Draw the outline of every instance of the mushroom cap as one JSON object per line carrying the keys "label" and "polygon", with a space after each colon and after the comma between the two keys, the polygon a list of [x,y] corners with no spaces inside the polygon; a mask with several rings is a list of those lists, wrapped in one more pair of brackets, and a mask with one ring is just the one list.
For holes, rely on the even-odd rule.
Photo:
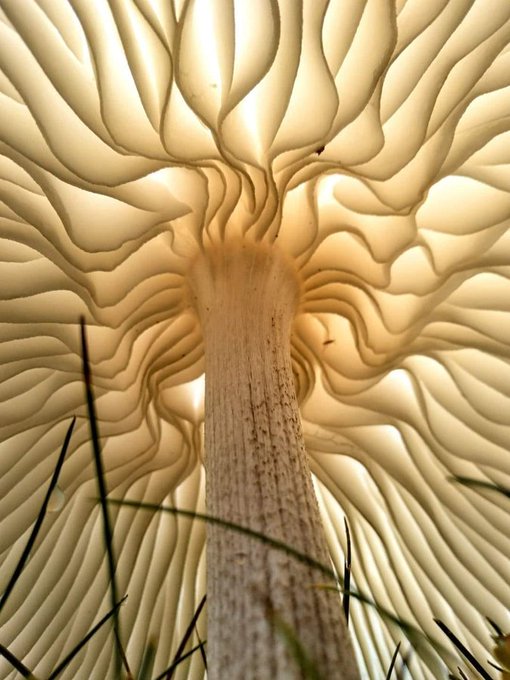
{"label": "mushroom cap", "polygon": [[[483,664],[493,645],[485,615],[510,630],[508,501],[493,489],[451,482],[456,476],[510,489],[510,286],[510,116],[510,5],[507,0],[361,1],[99,0],[2,0],[0,11],[0,362],[2,366],[0,413],[0,580],[7,583],[39,510],[72,415],[78,416],[71,446],[38,541],[0,620],[0,641],[37,673],[46,675],[109,608],[108,577],[82,381],[78,318],[85,315],[108,489],[112,497],[203,511],[203,352],[200,325],[186,298],[186,273],[192,256],[207,245],[242,239],[275,243],[293,259],[301,277],[303,293],[292,336],[292,353],[305,437],[334,562],[341,573],[345,549],[344,514],[353,539],[353,578],[357,588],[438,643],[446,644],[433,619],[442,619]],[[150,641],[156,641],[155,672],[168,666],[204,589],[204,525],[189,518],[111,507],[120,592],[130,594],[121,614],[128,658],[136,670]],[[371,608],[352,602],[352,624],[360,664],[371,678],[382,677],[403,630]],[[111,664],[112,635],[105,628],[61,675],[65,678],[106,678]],[[455,651],[437,653],[420,636],[409,662],[414,678],[433,678],[460,664]],[[203,677],[202,659],[194,654],[176,677]],[[0,678],[10,677],[12,666],[0,658]]]}

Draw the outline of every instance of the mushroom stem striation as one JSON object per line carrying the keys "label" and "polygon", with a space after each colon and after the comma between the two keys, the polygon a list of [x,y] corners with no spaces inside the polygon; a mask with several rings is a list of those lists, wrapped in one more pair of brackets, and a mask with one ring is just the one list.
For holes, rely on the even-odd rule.
{"label": "mushroom stem striation", "polygon": [[[304,445],[290,357],[290,332],[299,299],[300,285],[294,268],[275,247],[244,243],[237,246],[213,247],[195,261],[189,274],[191,293],[201,321],[205,344],[206,378],[206,406],[205,439],[208,513],[272,537],[326,565],[330,562]],[[359,676],[337,592],[313,586],[326,580],[323,573],[288,554],[247,535],[210,524],[207,535],[208,588],[208,677],[240,679],[301,678],[306,676],[296,659],[295,641],[322,678],[353,680]]]}

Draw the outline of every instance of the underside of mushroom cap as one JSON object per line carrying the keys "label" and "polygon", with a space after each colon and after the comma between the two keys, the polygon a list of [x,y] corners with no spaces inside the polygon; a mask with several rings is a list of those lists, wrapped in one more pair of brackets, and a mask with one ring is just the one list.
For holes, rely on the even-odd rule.
{"label": "underside of mushroom cap", "polygon": [[[509,216],[510,212],[510,6],[506,0],[315,1],[135,0],[126,1],[2,0],[0,7],[0,480],[0,583],[7,584],[38,513],[71,417],[78,417],[53,504],[23,574],[0,616],[0,642],[37,674],[45,677],[109,608],[108,580],[84,396],[78,318],[85,316],[108,490],[112,497],[203,511],[203,335],[187,294],[189,264],[208,249],[235,242],[276,244],[298,273],[301,294],[293,328],[291,354],[306,443],[336,569],[342,573],[346,546],[344,514],[352,535],[354,584],[380,605],[439,644],[448,645],[432,619],[441,618],[484,666],[493,646],[486,615],[506,633],[510,628],[508,506],[501,491],[452,481],[463,477],[501,488],[510,488]],[[126,653],[137,671],[150,641],[156,640],[155,673],[168,667],[204,590],[204,525],[188,518],[111,507],[120,592],[130,594],[121,612]],[[371,678],[383,677],[403,630],[371,608],[352,601],[351,622],[360,668]],[[104,628],[60,676],[66,678],[105,678],[112,669],[112,636]],[[424,638],[410,638],[415,650],[407,660],[414,680],[431,679],[463,665],[455,649],[437,654]],[[177,669],[176,678],[203,678],[203,660],[197,652]],[[0,679],[13,676],[12,665],[0,658]]]}

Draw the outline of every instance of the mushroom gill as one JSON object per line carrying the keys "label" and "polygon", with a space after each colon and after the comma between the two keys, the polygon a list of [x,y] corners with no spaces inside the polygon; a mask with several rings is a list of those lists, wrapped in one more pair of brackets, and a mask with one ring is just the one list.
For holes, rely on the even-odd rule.
{"label": "mushroom gill", "polygon": [[[508,502],[491,488],[451,482],[453,476],[510,489],[510,289],[510,4],[505,0],[256,0],[0,0],[0,363],[0,585],[3,592],[36,519],[72,415],[78,418],[52,504],[28,563],[0,615],[0,643],[39,677],[45,677],[109,608],[109,582],[83,386],[78,318],[85,316],[109,496],[205,513],[203,372],[206,367],[207,398],[235,434],[250,380],[235,378],[245,350],[259,356],[261,373],[271,374],[271,354],[282,354],[291,322],[290,357],[307,458],[309,464],[333,563],[341,575],[346,551],[344,515],[353,538],[353,585],[413,628],[411,632],[362,602],[351,601],[350,628],[361,677],[383,678],[399,640],[414,680],[435,679],[468,668],[433,621],[440,618],[487,669],[493,646],[487,616],[506,634],[510,629]],[[111,505],[119,593],[129,595],[121,609],[122,639],[131,668],[138,673],[148,646],[155,644],[154,676],[169,666],[205,588],[205,525],[191,518]],[[113,678],[113,635],[106,625],[61,674],[61,678]],[[203,678],[203,658],[196,652],[176,669],[175,678]],[[230,488],[217,491],[238,512],[260,512],[247,494],[229,499]],[[268,331],[265,302],[280,310],[286,330]],[[262,301],[258,272],[276,271],[276,282]],[[236,545],[232,573],[246,571],[252,557]],[[0,656],[0,678],[15,677],[11,664]],[[220,314],[210,322],[206,301],[212,295]],[[207,635],[202,617],[189,648]],[[232,344],[232,330],[240,316],[246,324]],[[245,677],[270,677],[254,665]],[[303,506],[300,495],[293,509],[298,523]],[[274,500],[269,481],[259,494]],[[267,353],[259,345],[267,336],[272,344]],[[294,416],[280,417],[283,432]],[[263,402],[268,423],[275,413]]]}

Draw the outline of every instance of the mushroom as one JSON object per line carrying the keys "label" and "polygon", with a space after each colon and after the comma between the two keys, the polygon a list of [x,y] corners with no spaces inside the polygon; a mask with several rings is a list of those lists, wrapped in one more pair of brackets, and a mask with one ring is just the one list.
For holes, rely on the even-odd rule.
{"label": "mushroom", "polygon": [[[485,616],[510,631],[507,573],[510,544],[505,498],[490,488],[451,482],[453,478],[510,488],[508,298],[510,6],[506,0],[413,1],[159,0],[2,0],[0,10],[1,386],[1,580],[7,583],[36,518],[71,418],[77,416],[69,452],[36,546],[0,617],[0,643],[42,678],[109,608],[109,585],[82,380],[78,317],[85,316],[108,491],[112,498],[207,513],[267,534],[328,565],[326,543],[338,574],[346,554],[345,515],[352,535],[354,586],[436,643],[447,644],[433,618],[441,619],[484,665],[493,647]],[[325,575],[252,536],[208,525],[208,632],[200,618],[196,640],[207,638],[209,677],[302,677],[290,649],[297,640],[326,678],[345,678],[364,677],[383,678],[402,630],[373,607],[351,602],[352,652],[336,592],[318,586]],[[129,596],[121,610],[122,640],[131,668],[137,673],[153,645],[155,675],[168,666],[205,590],[204,522],[189,517],[116,505],[110,507],[119,592]],[[70,678],[111,678],[113,638],[105,626],[60,676]],[[414,678],[439,678],[462,665],[454,651],[439,653],[416,636],[409,662]],[[179,666],[178,677],[203,678],[203,659],[197,652]],[[12,665],[0,659],[0,678],[12,676]]]}

